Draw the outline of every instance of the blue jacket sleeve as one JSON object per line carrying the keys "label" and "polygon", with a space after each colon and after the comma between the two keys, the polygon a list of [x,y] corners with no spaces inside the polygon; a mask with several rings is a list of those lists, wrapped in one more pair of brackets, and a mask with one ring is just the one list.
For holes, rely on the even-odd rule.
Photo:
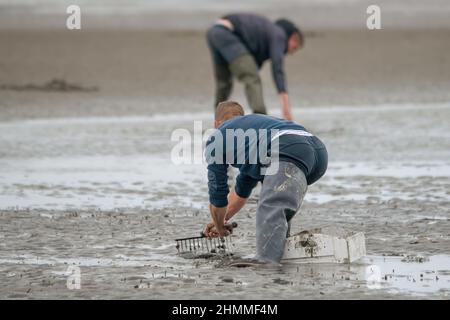
{"label": "blue jacket sleeve", "polygon": [[228,201],[227,197],[229,192],[228,181],[228,176],[227,172],[228,166],[227,164],[209,164],[208,167],[208,179],[209,199],[210,203],[216,207],[224,207],[228,205]]}
{"label": "blue jacket sleeve", "polygon": [[225,146],[223,138],[223,134],[220,130],[216,130],[207,141],[206,146],[205,154],[208,165],[207,167],[208,173],[208,182],[209,200],[211,204],[217,207],[224,207],[228,205],[228,201],[227,197],[229,192],[228,181],[228,165],[225,160],[223,151]]}
{"label": "blue jacket sleeve", "polygon": [[271,38],[270,50],[270,54],[272,67],[272,74],[278,93],[287,92],[287,88],[286,88],[284,71],[283,67],[284,57],[284,53],[286,46],[286,41],[285,37],[282,37],[274,34]]}
{"label": "blue jacket sleeve", "polygon": [[242,198],[247,198],[250,196],[253,189],[256,185],[258,181],[244,174],[240,173],[236,179],[235,191],[238,196]]}

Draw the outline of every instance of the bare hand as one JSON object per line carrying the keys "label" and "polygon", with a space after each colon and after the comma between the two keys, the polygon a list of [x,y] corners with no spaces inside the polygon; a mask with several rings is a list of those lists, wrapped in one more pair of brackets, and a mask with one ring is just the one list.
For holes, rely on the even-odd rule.
{"label": "bare hand", "polygon": [[225,237],[229,235],[230,233],[230,231],[228,229],[224,228],[220,229],[215,229],[216,232],[212,232],[211,235],[211,237]]}
{"label": "bare hand", "polygon": [[231,224],[225,224],[223,229],[222,230],[220,233],[214,224],[214,222],[211,222],[207,224],[203,232],[203,234],[207,237],[222,237],[227,236],[232,233],[232,230],[233,228]]}
{"label": "bare hand", "polygon": [[289,97],[286,91],[279,94],[281,103],[283,118],[287,120],[292,121],[293,119],[290,109]]}
{"label": "bare hand", "polygon": [[211,222],[207,224],[203,232],[204,235],[208,237],[212,237],[209,235],[213,233],[217,233],[217,232],[215,228],[214,222]]}
{"label": "bare hand", "polygon": [[283,114],[283,118],[289,121],[293,121],[293,117],[291,113],[289,112],[291,111],[284,111]]}

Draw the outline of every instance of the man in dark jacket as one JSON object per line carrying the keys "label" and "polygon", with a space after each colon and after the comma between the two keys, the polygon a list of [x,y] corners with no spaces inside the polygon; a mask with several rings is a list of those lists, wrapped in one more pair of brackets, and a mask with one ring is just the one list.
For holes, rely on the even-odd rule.
{"label": "man in dark jacket", "polygon": [[266,114],[266,109],[263,98],[263,94],[259,70],[266,60],[271,60],[273,78],[280,97],[283,117],[289,120],[292,119],[283,66],[284,55],[293,53],[303,46],[304,42],[302,33],[293,23],[285,19],[280,19],[273,23],[264,17],[252,14],[229,14],[218,20],[207,32],[207,41],[212,54],[216,84],[215,107],[219,103],[228,99],[232,90],[232,77],[236,78],[245,85],[245,91],[249,105],[254,113]]}
{"label": "man in dark jacket", "polygon": [[[256,243],[257,251],[256,260],[260,262],[279,263],[283,255],[286,238],[289,233],[289,222],[299,209],[308,186],[320,179],[327,169],[328,157],[325,145],[315,136],[302,126],[293,122],[259,114],[245,115],[241,106],[237,102],[226,101],[217,105],[214,124],[217,129],[207,142],[206,157],[208,164],[208,185],[211,217],[213,221],[206,226],[204,234],[211,237],[218,236],[226,236],[228,232],[226,224],[246,203],[253,189],[259,181],[263,181],[256,214]],[[239,169],[234,189],[229,193],[227,170],[230,165]]]}

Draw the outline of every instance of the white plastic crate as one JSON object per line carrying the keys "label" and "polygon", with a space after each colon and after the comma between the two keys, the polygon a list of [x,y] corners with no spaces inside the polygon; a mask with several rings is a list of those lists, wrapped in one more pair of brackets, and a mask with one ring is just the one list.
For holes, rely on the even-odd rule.
{"label": "white plastic crate", "polygon": [[284,254],[281,263],[350,263],[359,259],[366,255],[365,237],[362,232],[340,235],[332,235],[323,233],[320,229],[311,231],[303,231],[288,238],[286,242]]}

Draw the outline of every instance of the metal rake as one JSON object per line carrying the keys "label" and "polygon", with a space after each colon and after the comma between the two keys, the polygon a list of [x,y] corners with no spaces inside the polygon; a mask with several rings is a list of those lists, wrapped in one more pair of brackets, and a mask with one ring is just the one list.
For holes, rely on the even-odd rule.
{"label": "metal rake", "polygon": [[[214,238],[206,237],[201,231],[200,236],[184,238],[175,239],[176,243],[176,247],[180,255],[188,256],[199,257],[207,255],[223,255],[230,254],[234,245],[232,241],[232,235],[225,237]],[[226,227],[231,233],[233,229],[237,227],[237,223],[235,222]]]}

